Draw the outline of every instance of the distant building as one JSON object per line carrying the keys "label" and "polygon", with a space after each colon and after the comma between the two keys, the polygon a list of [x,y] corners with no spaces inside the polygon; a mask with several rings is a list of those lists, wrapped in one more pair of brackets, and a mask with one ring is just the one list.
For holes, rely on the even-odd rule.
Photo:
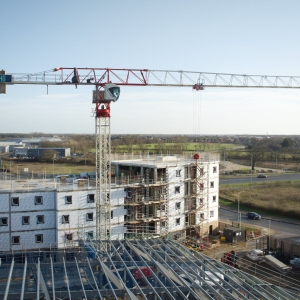
{"label": "distant building", "polygon": [[58,152],[59,157],[66,157],[70,156],[70,148],[30,148],[29,147],[27,156],[30,157],[39,157],[45,151],[49,150],[53,150],[57,152]]}

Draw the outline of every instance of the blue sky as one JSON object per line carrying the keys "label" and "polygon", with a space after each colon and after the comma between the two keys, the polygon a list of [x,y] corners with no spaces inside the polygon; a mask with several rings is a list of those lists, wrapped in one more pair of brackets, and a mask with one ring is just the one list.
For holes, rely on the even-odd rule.
{"label": "blue sky", "polygon": [[[228,1],[156,0],[148,1],[60,0],[42,1],[38,0],[16,1],[2,0],[0,4],[1,18],[1,50],[0,69],[5,69],[7,73],[32,73],[60,67],[86,67],[135,68],[159,70],[177,70],[256,75],[300,75],[299,60],[300,41],[298,37],[300,4],[298,0],[274,1]],[[300,90],[289,90],[208,88],[196,95],[201,109],[197,110],[196,126],[193,100],[195,96],[191,88],[147,87],[122,87],[120,100],[112,105],[111,130],[113,134],[121,133],[144,134],[152,133],[171,134],[192,134],[196,132],[202,134],[300,134],[298,123],[300,104]],[[49,87],[49,96],[45,86],[15,85],[7,87],[7,95],[0,95],[0,132],[23,133],[37,132],[54,133],[94,133],[94,119],[91,115],[92,108],[92,88],[79,86],[77,90],[68,86]]]}

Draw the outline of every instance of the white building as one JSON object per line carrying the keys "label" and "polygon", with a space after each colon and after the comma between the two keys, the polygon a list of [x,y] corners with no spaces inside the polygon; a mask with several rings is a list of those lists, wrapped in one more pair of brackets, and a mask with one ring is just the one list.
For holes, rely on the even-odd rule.
{"label": "white building", "polygon": [[[197,160],[173,156],[123,159],[112,160],[112,171],[110,201],[110,216],[107,233],[111,240],[127,237],[158,236],[171,235],[179,239],[189,237],[200,239],[212,234],[218,228],[218,161],[213,157],[207,155]],[[54,182],[50,180],[36,180],[19,181],[1,180],[0,185],[0,251],[23,250],[29,249],[74,246],[78,244],[78,240],[87,237],[96,238],[97,219],[96,212],[96,192],[94,182],[87,180],[81,180],[86,184],[81,184],[73,182]]]}

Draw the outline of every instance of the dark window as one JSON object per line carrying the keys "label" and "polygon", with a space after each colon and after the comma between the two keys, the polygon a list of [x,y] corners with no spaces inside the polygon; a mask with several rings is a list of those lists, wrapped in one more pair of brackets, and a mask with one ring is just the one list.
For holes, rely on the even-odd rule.
{"label": "dark window", "polygon": [[20,236],[13,236],[12,239],[12,244],[20,244]]}
{"label": "dark window", "polygon": [[93,239],[93,231],[88,232],[86,233],[87,237],[88,238]]}
{"label": "dark window", "polygon": [[43,234],[37,234],[36,236],[35,234],[35,239],[36,243],[42,243],[43,241]]}
{"label": "dark window", "polygon": [[14,206],[19,206],[19,197],[15,197],[11,198],[11,205]]}
{"label": "dark window", "polygon": [[180,218],[177,218],[176,221],[176,226],[179,225],[180,225]]}
{"label": "dark window", "polygon": [[42,205],[43,203],[43,197],[41,196],[35,196],[35,205]]}
{"label": "dark window", "polygon": [[65,204],[72,204],[72,196],[65,196]]}
{"label": "dark window", "polygon": [[181,170],[176,170],[176,177],[181,177]]}
{"label": "dark window", "polygon": [[95,201],[95,194],[88,194],[87,197],[87,202],[90,203],[94,203]]}
{"label": "dark window", "polygon": [[0,226],[8,226],[8,218],[6,217],[2,217],[4,218],[0,218]]}
{"label": "dark window", "polygon": [[63,215],[62,218],[62,223],[64,224],[68,224],[69,222],[69,215]]}
{"label": "dark window", "polygon": [[175,193],[180,193],[180,186],[176,186],[175,189]]}
{"label": "dark window", "polygon": [[70,233],[66,234],[66,240],[72,241],[73,239],[73,233]]}
{"label": "dark window", "polygon": [[210,182],[210,188],[214,188],[214,182]]}
{"label": "dark window", "polygon": [[86,221],[93,221],[93,213],[87,213],[86,216]]}
{"label": "dark window", "polygon": [[113,219],[113,214],[114,216],[113,211],[113,210],[111,210],[111,219]]}
{"label": "dark window", "polygon": [[28,216],[23,216],[22,219],[22,225],[29,225],[30,223],[30,217]]}
{"label": "dark window", "polygon": [[181,204],[182,203],[178,202],[176,203],[175,204],[175,208],[176,210],[180,210]]}
{"label": "dark window", "polygon": [[213,173],[217,173],[217,167],[213,167]]}
{"label": "dark window", "polygon": [[37,224],[43,224],[44,222],[44,215],[37,215]]}
{"label": "dark window", "polygon": [[213,202],[216,202],[216,196],[213,196]]}

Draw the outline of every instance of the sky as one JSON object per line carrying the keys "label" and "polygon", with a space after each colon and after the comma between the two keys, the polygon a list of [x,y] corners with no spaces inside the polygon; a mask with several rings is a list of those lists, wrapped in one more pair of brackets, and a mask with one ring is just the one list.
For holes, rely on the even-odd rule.
{"label": "sky", "polygon": [[[53,0],[49,1],[31,0],[0,0],[1,22],[1,48],[0,69],[4,69],[7,74],[40,72],[58,67],[125,68],[159,70],[177,70],[235,74],[293,76],[300,76],[299,59],[300,41],[299,37],[300,19],[300,0],[254,0],[250,1],[230,0],[205,1],[201,0],[130,0],[126,1],[118,0]],[[111,105],[111,134],[173,134],[228,135],[233,134],[282,135],[299,135],[300,131],[298,118],[300,109],[300,90],[294,89],[208,88],[196,94],[190,87],[129,87],[123,86],[119,101]],[[46,85],[9,85],[5,95],[0,93],[0,133],[29,133],[33,132],[56,133],[79,133],[94,134],[95,120],[93,116],[92,87],[49,86],[48,96]]]}

